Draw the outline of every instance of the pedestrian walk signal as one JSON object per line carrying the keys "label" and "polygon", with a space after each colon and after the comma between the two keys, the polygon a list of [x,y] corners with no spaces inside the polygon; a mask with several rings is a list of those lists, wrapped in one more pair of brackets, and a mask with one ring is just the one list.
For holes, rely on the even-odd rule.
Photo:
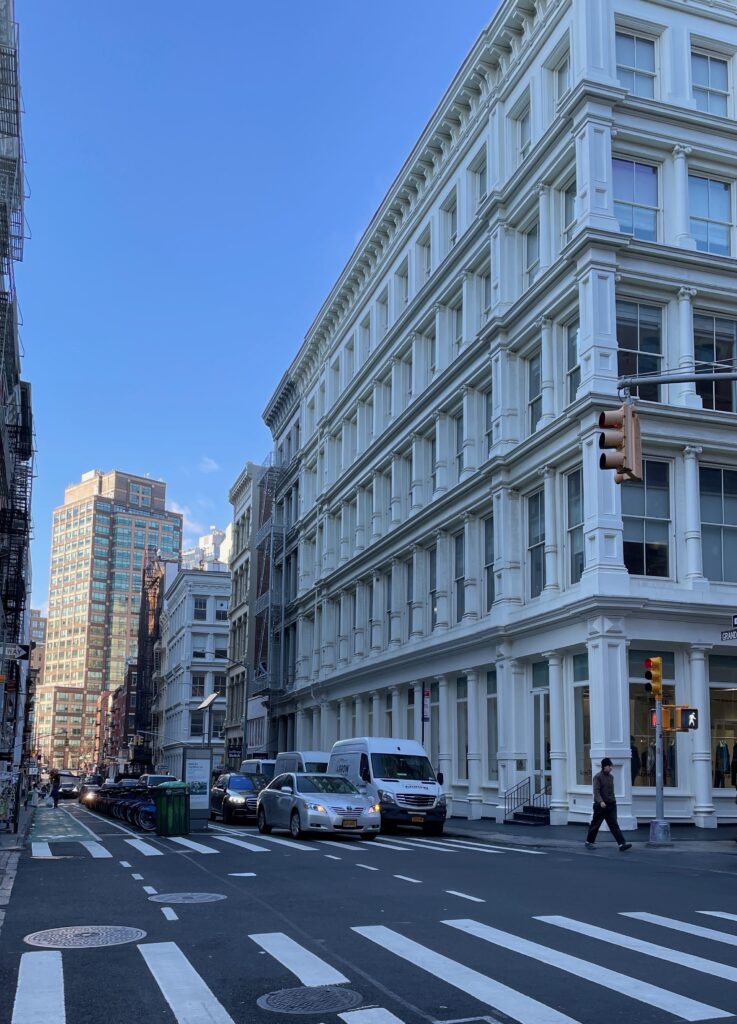
{"label": "pedestrian walk signal", "polygon": [[662,683],[662,657],[657,657],[645,658],[645,677],[648,681],[645,685],[646,691],[656,700],[662,701],[663,696]]}
{"label": "pedestrian walk signal", "polygon": [[683,732],[687,732],[693,730],[698,729],[698,709],[691,708],[684,706],[676,706],[676,730]]}
{"label": "pedestrian walk signal", "polygon": [[[661,705],[662,731],[672,731],[676,729],[678,720],[676,714],[676,708],[671,705]],[[650,712],[651,727],[654,729],[657,725],[657,714],[656,709],[652,708]]]}

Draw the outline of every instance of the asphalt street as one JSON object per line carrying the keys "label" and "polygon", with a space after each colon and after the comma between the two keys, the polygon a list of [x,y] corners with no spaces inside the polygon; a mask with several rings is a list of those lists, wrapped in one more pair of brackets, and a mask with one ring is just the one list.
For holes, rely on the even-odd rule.
{"label": "asphalt street", "polygon": [[[261,837],[253,827],[211,825],[208,831],[177,839],[144,835],[73,805],[39,814],[19,868],[0,936],[0,1022],[10,1024],[129,1024],[138,1020],[168,1024],[279,1024],[290,1020],[329,1024],[381,1024],[476,1021],[534,1024],[658,1024],[674,1020],[707,1021],[737,1018],[737,855],[672,854],[640,848],[621,855],[607,835],[594,853],[577,846],[565,850],[450,838],[428,840],[410,831],[364,843],[353,839],[292,841],[285,832]],[[65,930],[49,937],[28,938],[48,928]]]}

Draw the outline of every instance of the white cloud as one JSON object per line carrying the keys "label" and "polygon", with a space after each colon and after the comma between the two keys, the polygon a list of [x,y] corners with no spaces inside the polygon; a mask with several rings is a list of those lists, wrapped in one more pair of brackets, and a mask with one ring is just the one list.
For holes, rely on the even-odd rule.
{"label": "white cloud", "polygon": [[169,504],[171,511],[179,513],[183,516],[184,524],[184,528],[183,547],[193,546],[198,538],[207,532],[207,528],[206,524],[193,517],[192,511],[189,506],[181,505],[175,501],[171,501]]}
{"label": "white cloud", "polygon": [[201,456],[198,464],[198,468],[201,473],[209,474],[220,471],[221,467],[217,461],[206,455]]}

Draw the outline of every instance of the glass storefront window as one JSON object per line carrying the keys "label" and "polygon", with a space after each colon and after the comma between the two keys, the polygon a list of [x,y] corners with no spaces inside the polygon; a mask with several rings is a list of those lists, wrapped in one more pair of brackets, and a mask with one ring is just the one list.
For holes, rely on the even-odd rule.
{"label": "glass storefront window", "polygon": [[496,671],[490,669],[487,673],[486,696],[487,720],[487,778],[491,781],[498,781],[498,765],[497,758],[498,754],[497,683]]}
{"label": "glass storefront window", "polygon": [[590,785],[592,781],[590,749],[591,745],[590,718],[590,693],[589,686],[574,686],[574,714],[576,773],[576,784],[583,785]]}
{"label": "glass storefront window", "polygon": [[709,656],[711,743],[713,766],[713,784],[716,789],[737,787],[737,656]]}
{"label": "glass storefront window", "polygon": [[468,750],[467,713],[467,681],[465,677],[458,677],[456,684],[456,717],[457,739],[457,774],[459,779],[464,780],[468,779],[467,754]]}
{"label": "glass storefront window", "polygon": [[[655,750],[655,728],[652,723],[652,711],[655,707],[655,702],[645,690],[645,659],[654,656],[662,656],[663,668],[663,704],[676,704],[675,679],[675,658],[673,653],[642,649],[631,649],[629,653],[630,703],[631,786],[655,786],[656,767]],[[675,733],[663,733],[663,775],[665,787],[677,787],[677,746]]]}

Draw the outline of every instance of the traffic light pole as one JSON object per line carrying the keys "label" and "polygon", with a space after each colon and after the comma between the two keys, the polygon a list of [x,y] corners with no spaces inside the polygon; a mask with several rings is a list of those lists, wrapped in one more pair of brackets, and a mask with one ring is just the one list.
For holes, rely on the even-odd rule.
{"label": "traffic light pole", "polygon": [[663,745],[662,712],[662,700],[656,699],[656,747],[655,751],[656,763],[655,769],[656,785],[656,798],[655,819],[650,822],[649,840],[647,845],[660,847],[672,845],[671,837],[670,824],[664,817],[664,802]]}

